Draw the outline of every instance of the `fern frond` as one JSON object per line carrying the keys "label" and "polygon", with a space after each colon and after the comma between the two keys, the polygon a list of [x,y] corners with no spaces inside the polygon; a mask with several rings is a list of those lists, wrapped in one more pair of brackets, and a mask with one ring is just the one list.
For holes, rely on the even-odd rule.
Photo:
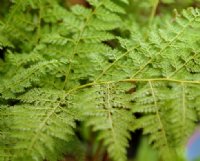
{"label": "fern frond", "polygon": [[49,34],[45,36],[42,40],[42,42],[54,45],[65,45],[71,40],[64,37],[60,36],[62,35],[56,34]]}
{"label": "fern frond", "polygon": [[2,49],[4,47],[14,47],[12,43],[11,43],[7,37],[8,36],[6,36],[3,34],[4,26],[0,21],[0,49]]}
{"label": "fern frond", "polygon": [[[88,60],[87,57],[88,52],[95,56],[94,52],[89,48],[85,51],[80,47],[85,46],[91,46],[93,45],[104,50],[107,50],[107,47],[103,48],[102,42],[114,39],[115,38],[114,34],[109,31],[119,27],[121,20],[120,16],[117,15],[117,13],[122,12],[123,8],[116,3],[111,1],[112,10],[109,9],[107,5],[107,1],[88,1],[93,8],[93,10],[89,9],[85,9],[84,7],[78,6],[72,7],[72,13],[67,13],[70,15],[64,19],[63,23],[69,30],[62,33],[64,35],[72,34],[73,43],[70,45],[71,51],[68,52],[69,58],[74,60],[72,62],[70,59],[70,64],[67,71],[65,75],[65,80],[64,85],[74,83],[74,76],[76,80],[81,80],[86,78],[89,76],[89,80],[93,80],[95,76],[99,74],[102,69],[102,66],[96,65],[91,62],[94,60]],[[90,72],[84,72],[76,74],[76,61],[80,59],[88,62],[88,66],[92,66],[96,71],[89,75],[88,74]],[[99,50],[100,57],[106,57],[105,53],[101,53]],[[97,22],[103,25],[97,25],[96,22]],[[73,24],[75,26],[69,26]],[[73,75],[72,71],[75,71]],[[83,54],[84,51],[84,55]]]}
{"label": "fern frond", "polygon": [[12,121],[9,127],[9,134],[5,135],[14,142],[13,143],[12,147],[8,147],[10,152],[16,155],[12,160],[40,160],[47,159],[53,161],[57,161],[63,155],[61,155],[64,150],[62,146],[64,146],[66,141],[68,141],[71,139],[71,135],[73,135],[73,129],[75,128],[75,124],[74,120],[75,118],[75,114],[70,105],[72,103],[69,96],[63,91],[59,91],[46,89],[33,89],[17,98],[24,104],[15,105],[13,108],[10,108],[9,113],[7,117]]}
{"label": "fern frond", "polygon": [[159,149],[160,153],[164,160],[172,160],[173,156],[172,154],[171,147],[168,136],[168,132],[167,121],[170,118],[165,118],[165,117],[167,113],[167,109],[169,108],[168,104],[171,102],[167,102],[167,100],[165,97],[167,91],[169,95],[169,90],[166,89],[158,84],[157,84],[150,81],[144,86],[144,90],[140,90],[139,92],[135,93],[134,100],[136,102],[134,106],[133,107],[133,112],[142,113],[144,114],[141,118],[137,119],[135,125],[132,126],[137,129],[139,128],[143,129],[143,133],[146,134],[150,135],[149,140],[150,138],[150,142],[154,147]]}
{"label": "fern frond", "polygon": [[9,115],[9,110],[8,106],[0,105],[0,160],[8,160],[12,155],[13,154],[9,154],[9,150],[6,148],[4,147],[12,147],[11,140],[10,141],[7,137],[9,131],[9,127],[11,122],[11,120],[6,116]]}
{"label": "fern frond", "polygon": [[0,92],[4,98],[12,98],[14,93],[20,93],[24,91],[25,89],[26,88],[31,87],[33,82],[38,82],[40,77],[48,73],[56,72],[56,71],[62,63],[56,60],[51,60],[53,61],[45,61],[32,66],[29,68],[25,70],[19,71],[18,72],[11,80],[5,80],[1,86],[0,87]]}
{"label": "fern frond", "polygon": [[130,95],[125,93],[125,89],[129,89],[127,88],[131,86],[128,84],[124,85],[120,84],[110,84],[100,85],[93,86],[90,90],[89,88],[87,93],[82,93],[81,99],[83,107],[83,113],[86,118],[86,123],[88,126],[92,126],[94,131],[100,132],[98,138],[103,141],[108,150],[109,156],[114,160],[118,161],[122,161],[126,160],[126,149],[128,146],[128,140],[130,137],[129,130],[134,121],[134,117],[129,110],[130,110],[130,105],[129,101]]}
{"label": "fern frond", "polygon": [[[61,5],[61,0],[15,0],[8,14],[2,20],[0,24],[0,49],[2,53],[0,61],[0,160],[10,161],[40,161],[44,160],[55,161],[62,159],[62,155],[69,153],[73,156],[80,152],[83,156],[75,159],[83,159],[86,149],[73,150],[75,146],[79,146],[80,142],[74,134],[83,135],[76,126],[76,121],[80,122],[89,127],[97,134],[97,138],[104,146],[110,159],[116,161],[127,161],[126,150],[131,131],[141,129],[144,135],[148,136],[151,146],[158,150],[162,161],[172,161],[177,157],[176,150],[184,145],[195,127],[196,122],[200,117],[199,99],[200,69],[199,31],[200,13],[199,9],[190,8],[170,19],[166,22],[161,21],[161,14],[155,15],[155,25],[151,24],[143,27],[140,22],[136,22],[136,16],[129,13],[128,0],[87,0],[89,8],[79,5],[68,8]],[[151,7],[153,3],[141,2]],[[150,21],[154,21],[151,16]],[[83,144],[84,148],[88,146]]]}
{"label": "fern frond", "polygon": [[164,160],[170,160],[178,154],[172,151],[186,143],[188,137],[192,132],[195,126],[195,122],[197,121],[197,117],[196,110],[194,110],[195,105],[193,101],[198,99],[198,96],[191,92],[198,86],[185,83],[170,83],[164,84],[160,82],[149,81],[149,82],[145,84],[141,90],[135,93],[133,101],[136,102],[132,108],[133,112],[142,114],[142,117],[136,120],[135,122],[134,128],[139,128],[143,129],[144,134],[150,135],[149,139],[151,144],[156,148],[160,150],[160,153]]}
{"label": "fern frond", "polygon": [[93,31],[87,31],[83,33],[82,38],[83,40],[89,43],[89,42],[93,43],[98,42],[102,42],[108,40],[114,39],[114,36],[112,34],[105,32],[100,32],[100,31],[97,33],[96,33]]}
{"label": "fern frond", "polygon": [[[150,74],[146,69],[151,65],[160,72],[161,68],[161,76],[166,77],[173,77],[175,73],[177,78],[181,78],[181,70],[186,70],[184,67],[188,65],[188,61],[191,61],[197,57],[198,57],[197,44],[199,38],[198,36],[192,37],[193,33],[199,28],[196,24],[199,20],[200,17],[198,9],[190,9],[182,13],[183,17],[177,19],[174,24],[168,22],[165,32],[162,32],[165,30],[159,30],[158,34],[154,31],[154,35],[149,37],[149,44],[142,44],[142,50],[143,54],[146,59],[143,65],[137,71],[133,73],[132,77],[138,76],[141,73],[146,74],[144,73]],[[188,50],[193,51],[188,53]],[[171,54],[172,52],[178,54]],[[187,56],[187,62],[185,59]],[[164,60],[165,61],[161,61],[161,59]]]}
{"label": "fern frond", "polygon": [[196,100],[198,100],[198,95],[195,94],[194,90],[198,89],[198,87],[199,86],[182,83],[173,88],[173,91],[174,95],[172,100],[171,107],[169,115],[169,119],[171,124],[169,131],[171,131],[171,137],[174,141],[172,142],[172,146],[182,145],[186,143],[187,141],[188,136],[192,133],[194,128],[195,128],[195,123],[197,120],[197,113],[195,109],[194,108],[195,105],[193,101]]}
{"label": "fern frond", "polygon": [[199,9],[189,9],[182,12],[183,17],[178,17],[176,21],[172,23],[167,23],[165,29],[159,29],[153,30],[149,36],[148,40],[144,40],[141,35],[138,37],[139,34],[134,34],[132,31],[132,40],[119,38],[121,45],[126,51],[121,53],[116,59],[113,63],[105,67],[103,71],[97,78],[98,81],[104,75],[103,79],[105,80],[106,73],[112,73],[112,76],[108,75],[106,80],[114,79],[118,79],[119,72],[122,77],[119,79],[123,79],[129,76],[132,78],[136,78],[165,77],[169,78],[174,77],[178,79],[189,79],[193,77],[187,70],[193,71],[191,68],[196,69],[198,68],[198,63],[192,60],[198,60],[199,54],[198,44],[200,37],[196,33],[199,29],[198,23],[200,17],[199,13]]}
{"label": "fern frond", "polygon": [[125,14],[125,10],[121,7],[115,3],[109,0],[106,0],[105,3],[106,4],[105,7],[109,10],[113,12],[117,12],[120,13]]}
{"label": "fern frond", "polygon": [[16,57],[15,53],[8,52],[7,57],[7,58],[10,63],[18,68],[21,67],[35,63],[42,61],[44,61],[44,59],[41,54],[40,54],[35,50],[34,49],[31,53],[27,54],[28,53],[18,54],[18,57]]}

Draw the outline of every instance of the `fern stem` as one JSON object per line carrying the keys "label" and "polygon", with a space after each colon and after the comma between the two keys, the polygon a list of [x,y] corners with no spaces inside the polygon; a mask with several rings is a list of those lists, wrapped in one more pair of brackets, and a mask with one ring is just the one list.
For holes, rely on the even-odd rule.
{"label": "fern stem", "polygon": [[37,32],[35,40],[35,44],[37,44],[40,38],[41,26],[42,10],[43,10],[42,7],[41,0],[39,0],[39,5],[40,3],[39,7],[40,5],[39,10],[38,17],[37,28]]}
{"label": "fern stem", "polygon": [[182,89],[182,93],[181,91],[182,95],[181,98],[182,96],[182,122],[181,120],[182,124],[182,133],[181,131],[182,137],[184,135],[186,131],[185,132],[184,126],[185,128],[186,114],[186,97],[185,92],[186,88],[185,90],[186,86],[185,88],[185,83],[181,83]]}
{"label": "fern stem", "polygon": [[195,84],[200,84],[200,80],[180,80],[176,79],[164,78],[143,78],[145,79],[141,78],[142,79],[138,78],[134,78],[136,79],[133,78],[131,79],[126,79],[119,81],[122,82],[145,82],[152,81],[150,82],[155,81],[166,81],[178,83],[182,83]]}
{"label": "fern stem", "polygon": [[149,25],[151,25],[156,13],[157,8],[159,3],[159,0],[155,0],[154,3],[153,7],[152,8],[149,20]]}
{"label": "fern stem", "polygon": [[200,80],[180,80],[176,79],[164,78],[133,78],[129,79],[125,79],[116,81],[102,81],[89,83],[79,86],[77,86],[67,91],[68,94],[72,93],[81,89],[83,89],[91,86],[103,84],[109,84],[113,83],[128,82],[126,83],[131,82],[129,83],[136,82],[150,82],[148,81],[155,82],[161,82],[159,81],[168,82],[180,83],[193,84],[200,84]]}

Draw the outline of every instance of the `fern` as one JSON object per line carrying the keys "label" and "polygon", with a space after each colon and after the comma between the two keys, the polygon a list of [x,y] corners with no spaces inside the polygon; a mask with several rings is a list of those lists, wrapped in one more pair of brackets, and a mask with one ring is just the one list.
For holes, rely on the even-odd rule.
{"label": "fern", "polygon": [[[64,156],[73,157],[77,160],[86,160],[92,155],[92,160],[98,159],[100,160],[108,154],[109,159],[116,161],[124,161],[128,160],[127,150],[131,136],[131,132],[135,132],[139,129],[148,137],[150,145],[157,150],[161,159],[165,161],[179,160],[179,151],[186,143],[188,138],[193,131],[200,116],[199,101],[200,97],[199,90],[200,53],[199,46],[200,37],[198,33],[200,28],[200,10],[196,8],[183,9],[180,13],[176,11],[175,17],[168,14],[157,15],[156,8],[162,9],[162,5],[168,3],[167,9],[172,7],[174,2],[160,1],[159,3],[135,2],[136,6],[148,8],[147,12],[151,13],[146,22],[137,19],[144,16],[139,9],[134,9],[135,15],[128,11],[132,8],[136,8],[127,0],[87,0],[89,8],[79,5],[65,8],[60,0],[14,0],[9,12],[5,12],[0,24],[0,49],[2,53],[0,63],[0,161],[41,161],[46,160],[53,161],[62,160]],[[96,153],[89,153],[91,143]],[[85,132],[80,130],[83,123]],[[90,137],[84,137],[88,132]]]}
{"label": "fern", "polygon": [[[74,118],[75,112],[69,108],[69,110],[67,106],[71,104],[69,99],[67,95],[64,91],[60,91],[43,89],[33,89],[22,96],[18,97],[18,99],[22,104],[17,105],[10,109],[8,114],[11,120],[9,128],[10,135],[8,135],[8,139],[12,141],[13,145],[9,149],[10,152],[16,154],[10,159],[15,160],[40,160],[44,159],[48,156],[49,160],[56,160],[60,157],[55,155],[54,156],[55,150],[57,154],[61,154],[63,145],[62,141],[68,141],[73,133],[73,128],[75,128]],[[68,104],[64,103],[68,102]]]}
{"label": "fern", "polygon": [[125,90],[129,88],[126,88],[131,86],[127,85],[115,84],[110,84],[96,85],[90,89],[89,89],[87,93],[83,91],[81,96],[79,99],[82,105],[83,101],[86,106],[87,107],[83,107],[86,124],[88,126],[92,126],[94,131],[99,131],[98,139],[103,140],[104,144],[108,147],[108,152],[113,159],[122,161],[126,159],[126,149],[128,145],[128,140],[127,140],[130,136],[129,131],[131,126],[134,122],[134,117],[130,111],[129,113],[130,107],[130,100],[129,95],[125,95]]}

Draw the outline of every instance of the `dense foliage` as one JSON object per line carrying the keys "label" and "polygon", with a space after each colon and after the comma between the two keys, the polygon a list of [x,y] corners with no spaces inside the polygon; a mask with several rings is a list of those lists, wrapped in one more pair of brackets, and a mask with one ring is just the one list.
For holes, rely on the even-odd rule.
{"label": "dense foliage", "polygon": [[88,156],[92,156],[93,160],[100,160],[127,161],[127,151],[131,134],[140,129],[148,138],[150,146],[158,151],[159,158],[164,161],[173,161],[184,160],[184,148],[200,117],[200,12],[198,0],[148,0],[144,1],[138,0],[87,0],[88,7],[77,5],[69,7],[66,2],[59,0],[0,0],[0,48],[1,52],[0,65],[0,161],[56,161],[68,156],[77,160],[90,160]]}

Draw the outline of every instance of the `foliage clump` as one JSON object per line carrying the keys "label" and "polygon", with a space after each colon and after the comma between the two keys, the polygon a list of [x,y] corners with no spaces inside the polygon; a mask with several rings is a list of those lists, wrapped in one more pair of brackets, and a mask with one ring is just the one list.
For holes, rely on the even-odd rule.
{"label": "foliage clump", "polygon": [[[0,161],[41,161],[45,160],[56,161],[61,159],[68,154],[78,160],[85,160],[87,156],[87,141],[92,143],[97,152],[93,156],[105,160],[105,156],[114,161],[126,161],[131,133],[141,129],[144,135],[148,137],[150,145],[158,151],[160,158],[164,161],[171,161],[185,158],[178,152],[183,149],[200,116],[200,42],[200,15],[199,2],[190,0],[178,2],[171,0],[140,1],[116,0],[88,0],[88,7],[77,5],[71,7],[65,6],[62,0],[15,0],[15,1],[1,1],[4,10],[0,10],[0,49],[1,53],[0,66]],[[173,6],[178,6],[177,10],[172,11]]]}

